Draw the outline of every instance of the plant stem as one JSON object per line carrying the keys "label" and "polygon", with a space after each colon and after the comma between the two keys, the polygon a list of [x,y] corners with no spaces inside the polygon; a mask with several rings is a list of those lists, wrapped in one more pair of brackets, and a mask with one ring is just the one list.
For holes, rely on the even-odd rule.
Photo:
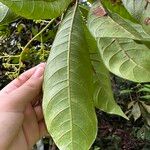
{"label": "plant stem", "polygon": [[24,52],[31,43],[41,34],[52,24],[55,19],[51,19],[53,20],[49,21],[49,23],[37,34],[28,42],[22,50],[21,54],[20,55],[19,62],[18,75],[19,76],[21,68],[22,68],[22,57]]}

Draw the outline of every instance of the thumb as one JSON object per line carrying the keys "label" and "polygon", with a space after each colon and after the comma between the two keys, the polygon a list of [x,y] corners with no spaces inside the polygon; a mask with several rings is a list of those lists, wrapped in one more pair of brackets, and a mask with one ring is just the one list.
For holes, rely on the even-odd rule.
{"label": "thumb", "polygon": [[40,66],[41,67],[38,67],[32,76],[21,86],[8,95],[7,108],[10,112],[10,110],[13,111],[17,111],[21,112],[24,111],[28,103],[33,101],[39,94],[41,91],[43,79],[44,67]]}

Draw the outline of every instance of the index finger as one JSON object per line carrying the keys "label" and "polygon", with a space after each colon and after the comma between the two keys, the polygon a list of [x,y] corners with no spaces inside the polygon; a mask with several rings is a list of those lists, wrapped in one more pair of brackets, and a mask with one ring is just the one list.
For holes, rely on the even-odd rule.
{"label": "index finger", "polygon": [[0,94],[8,94],[15,90],[25,83],[33,74],[35,72],[36,68],[40,66],[45,65],[45,63],[42,63],[28,70],[23,73],[17,78],[15,79],[11,82],[5,87],[0,91]]}

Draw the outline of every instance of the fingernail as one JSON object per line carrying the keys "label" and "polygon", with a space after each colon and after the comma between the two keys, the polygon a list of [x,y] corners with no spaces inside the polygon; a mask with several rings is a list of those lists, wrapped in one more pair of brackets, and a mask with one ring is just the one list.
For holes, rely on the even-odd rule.
{"label": "fingernail", "polygon": [[40,67],[42,66],[38,67],[32,77],[37,78],[39,78],[43,75],[44,71],[44,67]]}
{"label": "fingernail", "polygon": [[46,64],[46,62],[42,62],[41,61],[40,66],[45,66]]}
{"label": "fingernail", "polygon": [[47,62],[41,62],[40,64],[36,66],[37,68],[41,66],[41,67],[45,67],[46,63]]}

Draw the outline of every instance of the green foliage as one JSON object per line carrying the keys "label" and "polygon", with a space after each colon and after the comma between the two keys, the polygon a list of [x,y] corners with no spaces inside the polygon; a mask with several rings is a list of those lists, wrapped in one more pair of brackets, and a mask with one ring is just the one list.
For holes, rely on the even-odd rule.
{"label": "green foliage", "polygon": [[[137,82],[150,82],[150,39],[149,30],[150,26],[149,21],[150,16],[149,9],[150,5],[149,0],[145,1],[130,0],[107,0],[103,0],[95,2],[89,12],[89,5],[69,0],[20,0],[16,1],[10,0],[0,0],[5,6],[0,8],[1,16],[1,24],[5,19],[9,21],[7,15],[10,8],[16,15],[31,19],[53,19],[49,21],[42,20],[48,24],[39,32],[35,28],[31,28],[34,37],[24,46],[20,45],[21,52],[15,56],[10,56],[5,53],[0,57],[6,61],[5,67],[14,67],[16,77],[24,66],[24,60],[31,60],[35,53],[38,58],[34,61],[42,61],[47,58],[48,52],[42,43],[48,42],[55,37],[48,59],[44,77],[44,81],[43,90],[44,94],[43,103],[43,108],[47,129],[57,145],[62,150],[88,150],[95,139],[97,130],[97,122],[94,107],[111,114],[119,115],[128,119],[114,99],[109,71],[122,78]],[[136,92],[139,96],[137,100],[133,100],[129,103],[127,115],[130,119],[131,115],[136,120],[143,116],[147,124],[150,125],[149,114],[150,114],[149,101],[150,89],[149,84],[145,84]],[[48,30],[47,36],[42,36],[55,19],[56,25],[60,25],[55,38],[56,29]],[[37,52],[35,47],[29,48],[29,45],[35,40],[41,42],[40,48]],[[125,89],[121,94],[130,93],[135,89]],[[21,24],[18,28],[18,32],[22,31],[24,27]],[[89,0],[91,4],[94,0]]]}
{"label": "green foliage", "polygon": [[[99,50],[101,54],[103,60],[106,66],[110,71],[119,76],[126,79],[138,82],[146,82],[150,81],[150,52],[148,47],[141,41],[143,38],[134,28],[123,19],[117,15],[113,14],[110,15],[112,16],[108,16],[106,11],[100,3],[101,2],[96,2],[93,6],[90,12],[90,14],[88,20],[88,27],[91,32],[97,41]],[[137,56],[137,52],[141,56],[141,57]],[[139,40],[140,42],[139,43],[134,40]],[[143,72],[144,74],[146,76],[143,76]]]}
{"label": "green foliage", "polygon": [[109,15],[111,15],[111,13],[115,13],[118,14],[122,17],[126,19],[133,21],[131,22],[136,22],[137,24],[137,20],[132,17],[124,6],[121,1],[116,1],[112,2],[112,0],[101,0],[101,1],[103,5],[110,13]]}
{"label": "green foliage", "polygon": [[19,14],[19,15],[29,19],[48,19],[57,17],[63,13],[63,12],[67,7],[71,1],[72,0],[16,0],[18,1],[10,0],[2,0],[0,1],[9,7],[17,14]]}
{"label": "green foliage", "polygon": [[113,92],[112,92],[110,76],[109,72],[106,68],[103,62],[101,57],[98,52],[98,48],[96,42],[92,36],[89,32],[86,26],[85,25],[84,31],[85,29],[86,38],[90,54],[90,58],[91,60],[93,73],[94,79],[94,102],[96,107],[108,113],[112,114],[116,114],[125,117],[123,118],[127,118],[122,111],[115,101],[113,96]]}
{"label": "green foliage", "polygon": [[[122,90],[121,93],[122,94],[129,94],[130,96],[130,102],[128,104],[128,110],[126,111],[126,115],[127,114],[129,118],[133,117],[135,121],[139,119],[142,115],[143,117],[146,125],[150,126],[150,95],[149,97],[150,93],[150,85],[145,83],[143,84],[138,84],[134,87],[130,89],[126,90]],[[134,94],[138,95],[136,96],[138,97],[134,98]]]}
{"label": "green foliage", "polygon": [[130,14],[138,20],[140,20],[143,14],[144,8],[145,10],[145,6],[147,5],[148,0],[122,0],[123,3],[126,8]]}
{"label": "green foliage", "polygon": [[2,25],[3,24],[7,24],[17,19],[18,17],[18,15],[17,15],[10,10],[7,6],[0,2],[0,24]]}
{"label": "green foliage", "polygon": [[150,34],[150,14],[149,16],[150,12],[150,6],[149,2],[150,4],[149,0],[122,0],[124,4],[124,5],[127,9],[131,15],[141,22],[142,25],[145,31],[149,34]]}

